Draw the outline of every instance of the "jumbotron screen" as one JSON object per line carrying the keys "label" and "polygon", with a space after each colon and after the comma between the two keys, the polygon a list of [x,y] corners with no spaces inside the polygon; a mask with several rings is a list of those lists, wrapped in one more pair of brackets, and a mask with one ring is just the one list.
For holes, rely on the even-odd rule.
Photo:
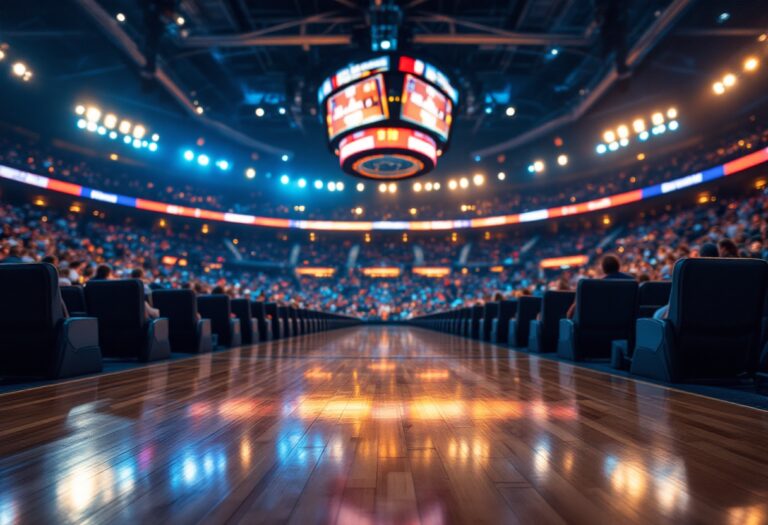
{"label": "jumbotron screen", "polygon": [[327,123],[329,139],[333,140],[337,136],[353,129],[387,119],[389,115],[383,76],[379,74],[353,83],[327,99]]}
{"label": "jumbotron screen", "polygon": [[447,97],[434,87],[412,75],[408,74],[405,77],[401,106],[401,119],[413,123],[437,134],[444,140],[448,140],[452,118],[452,103]]}

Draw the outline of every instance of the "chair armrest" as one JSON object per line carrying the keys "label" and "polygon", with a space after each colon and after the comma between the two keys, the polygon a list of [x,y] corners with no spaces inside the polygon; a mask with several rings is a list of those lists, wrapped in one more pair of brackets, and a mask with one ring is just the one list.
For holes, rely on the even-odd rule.
{"label": "chair armrest", "polygon": [[518,323],[516,318],[511,318],[508,323],[508,328],[507,337],[508,345],[512,347],[518,347],[518,339],[517,341],[518,333]]}
{"label": "chair armrest", "polygon": [[199,319],[196,324],[197,346],[198,353],[206,353],[211,352],[213,347],[212,340],[212,336],[211,319]]}
{"label": "chair armrest", "polygon": [[251,337],[250,344],[257,344],[260,340],[259,327],[257,319],[251,318],[249,321],[251,330],[250,329]]}
{"label": "chair armrest", "polygon": [[59,378],[70,377],[83,374],[101,372],[103,368],[101,352],[98,339],[98,318],[84,317],[71,317],[61,321],[58,330],[56,356],[49,368],[48,375],[53,378]]}
{"label": "chair armrest", "polygon": [[170,357],[169,324],[168,318],[160,317],[161,318],[150,319],[147,324],[147,340],[144,351],[141,359],[145,361],[151,361],[163,359]]}
{"label": "chair armrest", "polygon": [[575,322],[571,319],[560,319],[559,324],[557,352],[559,357],[575,361],[579,360],[579,356],[577,350],[575,336],[577,328]]}
{"label": "chair armrest", "polygon": [[231,337],[230,342],[230,346],[233,347],[241,346],[242,342],[242,336],[240,320],[238,319],[230,319],[230,331]]}
{"label": "chair armrest", "polygon": [[535,319],[530,321],[529,328],[528,351],[531,352],[540,353],[544,351],[542,346],[541,333],[542,325],[540,320]]}
{"label": "chair armrest", "polygon": [[672,342],[671,324],[666,320],[662,320],[647,318],[641,318],[636,321],[636,341],[630,371],[634,374],[663,381],[672,382],[676,380],[676,374],[673,366],[671,346]]}

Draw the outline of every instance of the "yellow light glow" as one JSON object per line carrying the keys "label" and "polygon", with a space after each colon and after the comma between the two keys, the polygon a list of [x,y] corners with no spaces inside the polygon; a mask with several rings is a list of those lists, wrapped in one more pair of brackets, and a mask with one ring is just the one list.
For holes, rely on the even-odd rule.
{"label": "yellow light glow", "polygon": [[97,122],[101,117],[102,113],[100,109],[94,106],[92,106],[87,108],[85,115],[87,120],[90,122]]}
{"label": "yellow light glow", "polygon": [[751,56],[746,58],[743,64],[743,69],[747,72],[752,72],[758,69],[759,65],[759,60],[755,57]]}
{"label": "yellow light glow", "polygon": [[715,82],[712,87],[713,90],[716,95],[722,95],[725,91],[725,87],[722,82]]}
{"label": "yellow light glow", "polygon": [[646,128],[644,120],[640,118],[634,120],[632,125],[635,132],[635,133],[639,133],[644,132]]}
{"label": "yellow light glow", "polygon": [[110,114],[105,115],[104,120],[103,122],[105,127],[108,129],[113,129],[115,128],[117,124],[117,120],[118,120],[116,115],[110,113]]}
{"label": "yellow light glow", "polygon": [[629,130],[627,126],[625,125],[620,125],[617,129],[617,134],[619,138],[627,138],[629,135]]}
{"label": "yellow light glow", "polygon": [[660,125],[664,123],[664,115],[660,112],[655,112],[651,117],[651,119],[652,123],[656,126]]}
{"label": "yellow light glow", "polygon": [[563,154],[562,154],[558,156],[557,161],[558,165],[562,166],[566,166],[568,164],[569,160],[567,155]]}
{"label": "yellow light glow", "polygon": [[480,186],[484,184],[485,180],[485,179],[484,175],[480,174],[475,174],[473,177],[473,182],[476,186]]}
{"label": "yellow light glow", "polygon": [[125,134],[129,134],[132,126],[131,122],[126,120],[122,120],[124,121],[121,121],[118,129],[119,129],[120,133]]}
{"label": "yellow light glow", "polygon": [[387,187],[386,183],[381,183],[378,187],[378,191],[381,193],[386,193],[387,189]]}
{"label": "yellow light glow", "polygon": [[134,138],[138,139],[142,139],[145,135],[146,133],[146,129],[141,124],[135,126],[133,130],[133,134]]}
{"label": "yellow light glow", "polygon": [[667,111],[667,118],[671,119],[672,120],[676,119],[678,115],[678,110],[674,107],[670,107]]}
{"label": "yellow light glow", "polygon": [[452,191],[457,189],[458,185],[457,181],[452,179],[448,181],[448,189]]}
{"label": "yellow light glow", "polygon": [[414,182],[413,188],[414,192],[421,192],[422,188],[422,184],[420,182],[416,182],[415,184]]}
{"label": "yellow light glow", "polygon": [[393,194],[397,192],[397,185],[394,183],[389,183],[387,189],[389,193]]}
{"label": "yellow light glow", "polygon": [[616,140],[616,136],[613,130],[606,130],[603,135],[603,138],[604,142],[608,143],[612,143]]}
{"label": "yellow light glow", "polygon": [[466,178],[462,177],[459,181],[459,185],[462,189],[466,189],[469,185],[469,180]]}
{"label": "yellow light glow", "polygon": [[722,82],[725,87],[731,87],[735,85],[737,80],[736,76],[734,74],[728,73],[723,77]]}

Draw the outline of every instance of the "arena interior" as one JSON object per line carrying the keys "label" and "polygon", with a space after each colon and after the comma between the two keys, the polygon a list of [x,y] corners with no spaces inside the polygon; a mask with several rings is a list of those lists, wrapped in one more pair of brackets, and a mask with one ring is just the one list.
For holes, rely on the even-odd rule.
{"label": "arena interior", "polygon": [[768,4],[760,0],[4,0],[0,6],[0,503],[0,525],[87,523],[495,524],[768,523]]}

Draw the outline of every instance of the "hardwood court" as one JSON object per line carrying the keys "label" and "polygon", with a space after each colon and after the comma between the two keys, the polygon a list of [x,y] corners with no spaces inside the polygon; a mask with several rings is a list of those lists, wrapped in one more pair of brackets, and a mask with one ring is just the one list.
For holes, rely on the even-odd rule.
{"label": "hardwood court", "polygon": [[224,523],[558,523],[697,522],[720,523],[764,523],[768,517],[768,413],[549,361],[478,342],[406,327],[363,327],[172,362],[0,396],[0,523]]}

